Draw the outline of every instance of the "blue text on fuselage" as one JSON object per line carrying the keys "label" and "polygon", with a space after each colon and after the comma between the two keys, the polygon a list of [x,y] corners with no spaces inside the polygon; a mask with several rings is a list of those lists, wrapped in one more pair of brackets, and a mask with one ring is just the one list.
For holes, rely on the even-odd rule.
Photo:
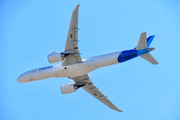
{"label": "blue text on fuselage", "polygon": [[39,71],[47,69],[53,68],[53,64],[52,66],[50,66],[39,68]]}

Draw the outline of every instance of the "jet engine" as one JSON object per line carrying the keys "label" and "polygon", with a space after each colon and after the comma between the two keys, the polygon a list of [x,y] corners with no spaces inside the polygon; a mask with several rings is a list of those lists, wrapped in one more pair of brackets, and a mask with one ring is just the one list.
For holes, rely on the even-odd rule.
{"label": "jet engine", "polygon": [[49,63],[55,63],[63,60],[65,56],[65,54],[53,52],[54,53],[52,53],[47,56],[48,58]]}
{"label": "jet engine", "polygon": [[61,89],[60,87],[62,94],[67,94],[71,93],[76,92],[76,91],[79,87],[77,85],[73,84],[66,83],[65,85],[61,86]]}

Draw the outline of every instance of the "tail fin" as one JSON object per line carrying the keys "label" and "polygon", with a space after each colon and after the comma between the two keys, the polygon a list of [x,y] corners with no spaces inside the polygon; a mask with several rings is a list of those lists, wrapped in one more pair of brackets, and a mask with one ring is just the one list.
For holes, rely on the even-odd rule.
{"label": "tail fin", "polygon": [[147,47],[149,48],[150,45],[155,36],[156,35],[151,35],[153,36],[149,36],[147,39]]}
{"label": "tail fin", "polygon": [[147,42],[146,37],[147,39],[146,34],[146,32],[145,32],[141,33],[141,34],[138,44],[136,48],[136,50],[146,49],[147,47]]}
{"label": "tail fin", "polygon": [[[145,32],[141,33],[141,34],[138,44],[136,48],[136,50],[140,50],[144,49],[149,48],[150,45],[152,41],[155,36],[154,35],[147,38],[146,36],[146,32]],[[153,57],[150,53],[147,53],[139,56],[153,64],[158,64],[158,63]]]}

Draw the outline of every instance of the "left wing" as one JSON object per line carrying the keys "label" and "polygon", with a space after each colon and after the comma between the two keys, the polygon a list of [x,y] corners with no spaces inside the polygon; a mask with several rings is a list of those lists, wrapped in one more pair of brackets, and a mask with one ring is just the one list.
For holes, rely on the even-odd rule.
{"label": "left wing", "polygon": [[65,49],[64,53],[73,53],[69,55],[67,56],[66,56],[62,62],[62,66],[71,65],[71,64],[80,63],[82,62],[78,48],[78,29],[79,31],[78,24],[78,10],[80,5],[77,5],[75,9],[73,11],[70,24],[67,38],[66,43]]}
{"label": "left wing", "polygon": [[94,97],[109,107],[113,110],[121,112],[123,112],[117,108],[111,101],[107,99],[107,96],[104,96],[94,85],[91,81],[91,80],[87,74],[85,75],[72,78],[69,79],[71,79],[78,85],[85,84],[82,88]]}

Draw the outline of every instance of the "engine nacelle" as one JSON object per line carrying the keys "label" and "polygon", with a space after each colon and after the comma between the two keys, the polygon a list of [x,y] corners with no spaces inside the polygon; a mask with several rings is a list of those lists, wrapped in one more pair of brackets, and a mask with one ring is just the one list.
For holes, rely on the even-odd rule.
{"label": "engine nacelle", "polygon": [[61,86],[61,90],[62,94],[67,94],[71,93],[76,92],[76,91],[78,88],[75,84],[71,84],[67,83],[65,85]]}
{"label": "engine nacelle", "polygon": [[62,61],[65,56],[64,54],[60,53],[52,52],[54,53],[52,53],[48,55],[48,59],[49,63],[55,63],[61,61]]}

